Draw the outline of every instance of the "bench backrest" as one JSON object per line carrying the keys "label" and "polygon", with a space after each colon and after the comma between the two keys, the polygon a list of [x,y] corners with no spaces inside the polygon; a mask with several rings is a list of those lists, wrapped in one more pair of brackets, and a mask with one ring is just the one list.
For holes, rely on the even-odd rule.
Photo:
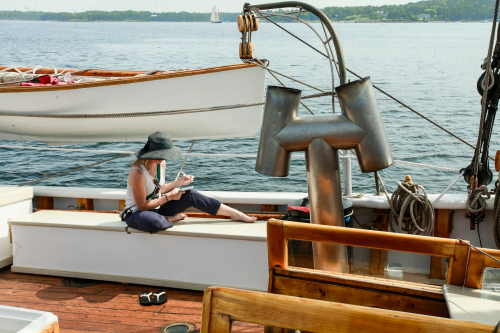
{"label": "bench backrest", "polygon": [[418,332],[432,332],[449,333],[453,332],[476,333],[491,333],[495,327],[488,325],[433,317],[372,308],[279,295],[217,287],[207,288],[204,294],[202,316],[201,333],[226,333],[231,332],[232,323],[235,321],[282,327],[309,332],[331,332],[344,333],[357,332],[362,333],[367,332],[403,332],[407,333]]}

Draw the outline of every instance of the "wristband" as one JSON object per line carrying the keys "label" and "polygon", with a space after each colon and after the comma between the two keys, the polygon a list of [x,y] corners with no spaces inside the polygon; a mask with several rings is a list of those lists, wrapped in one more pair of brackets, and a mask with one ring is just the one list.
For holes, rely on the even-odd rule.
{"label": "wristband", "polygon": [[159,197],[157,200],[159,204],[160,207],[162,205]]}
{"label": "wristband", "polygon": [[168,194],[167,192],[165,196],[167,200],[166,202],[168,202],[169,201]]}

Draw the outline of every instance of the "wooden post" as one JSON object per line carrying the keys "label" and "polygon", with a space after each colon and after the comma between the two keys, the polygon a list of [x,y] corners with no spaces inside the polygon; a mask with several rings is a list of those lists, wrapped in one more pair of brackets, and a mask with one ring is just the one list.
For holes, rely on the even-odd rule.
{"label": "wooden post", "polygon": [[[369,271],[370,275],[384,275],[385,271],[385,267],[387,256],[387,251],[383,250],[371,249],[370,254],[370,262]],[[377,229],[380,231],[388,231],[388,215],[373,215],[373,222],[376,223]],[[373,213],[388,213],[388,210],[377,209],[373,209]]]}
{"label": "wooden post", "polygon": [[486,256],[482,253],[476,250],[471,248],[469,263],[466,273],[465,287],[470,288],[481,289],[482,286],[483,270],[485,259]]}
{"label": "wooden post", "polygon": [[39,196],[38,195],[37,200],[38,209],[54,209],[54,201],[53,197],[47,197]]}
{"label": "wooden post", "polygon": [[278,266],[285,269],[288,267],[287,260],[287,242],[283,235],[283,221],[282,221],[272,219],[267,222],[267,232],[268,254],[268,262],[271,269]]}
{"label": "wooden post", "polygon": [[470,248],[467,244],[457,241],[458,242],[455,247],[454,257],[450,259],[450,261],[447,280],[447,284],[462,286],[465,280],[467,267],[467,263],[469,255]]}
{"label": "wooden post", "polygon": [[213,304],[213,288],[207,288],[204,293],[203,301],[201,331],[199,332],[203,333],[216,332],[227,333],[231,332],[231,325],[232,323],[229,316],[216,313],[212,310]]}
{"label": "wooden post", "polygon": [[94,210],[94,206],[93,199],[79,198],[77,199],[78,205],[78,209],[81,210]]}
{"label": "wooden post", "polygon": [[[449,209],[435,209],[435,216],[434,237],[449,238],[451,230],[451,215]],[[433,279],[446,280],[446,267],[447,265],[445,261],[446,258],[442,257],[432,256],[431,258],[430,273],[429,278]]]}
{"label": "wooden post", "polygon": [[119,200],[119,210],[122,211],[125,209],[125,200]]}

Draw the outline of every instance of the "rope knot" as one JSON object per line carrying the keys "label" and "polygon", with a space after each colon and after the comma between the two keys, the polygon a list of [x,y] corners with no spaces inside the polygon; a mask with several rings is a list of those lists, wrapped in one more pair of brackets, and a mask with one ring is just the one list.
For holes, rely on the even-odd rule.
{"label": "rope knot", "polygon": [[490,199],[490,193],[485,185],[482,185],[474,189],[468,189],[468,195],[466,203],[466,212],[465,217],[469,218],[476,214],[484,215],[486,207],[486,198]]}

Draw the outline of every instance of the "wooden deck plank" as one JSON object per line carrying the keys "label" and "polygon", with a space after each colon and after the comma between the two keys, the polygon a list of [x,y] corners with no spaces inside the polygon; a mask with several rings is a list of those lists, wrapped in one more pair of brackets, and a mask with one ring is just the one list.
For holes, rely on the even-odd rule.
{"label": "wooden deck plank", "polygon": [[159,333],[159,328],[153,327],[149,328],[145,327],[133,326],[127,326],[112,324],[101,324],[97,325],[91,322],[84,322],[78,321],[64,320],[64,323],[60,321],[61,333],[65,333],[67,329],[83,329],[86,333],[88,329],[89,330],[94,330],[98,329],[99,333],[105,332],[120,333]]}
{"label": "wooden deck plank", "polygon": [[72,328],[68,329],[65,329],[63,333],[101,333],[102,331],[101,332],[97,331],[81,330],[70,329]]}
{"label": "wooden deck plank", "polygon": [[[126,303],[137,302],[138,300],[139,293],[135,294],[124,294],[116,293],[113,295],[98,295],[79,293],[79,288],[75,288],[75,290],[71,292],[54,292],[48,288],[41,290],[16,290],[4,289],[1,293],[2,295],[33,296],[49,300],[60,300],[62,301],[74,299],[80,297],[90,303],[101,303],[105,302]],[[172,300],[199,301],[201,302],[201,298],[196,295],[175,295],[177,294],[169,295],[167,292],[167,297]]]}
{"label": "wooden deck plank", "polygon": [[[144,288],[155,289],[153,290],[161,289],[167,291],[172,294],[204,295],[202,291],[189,291],[177,289],[140,285],[125,284],[110,282],[103,282],[98,285],[84,288],[92,289],[93,288],[105,290],[115,290],[137,292],[141,292],[145,290]],[[31,281],[37,281],[38,284],[45,284],[55,286],[63,286],[61,277],[56,277],[37,275],[8,272],[0,272],[0,282],[23,283],[28,283]]]}
{"label": "wooden deck plank", "polygon": [[[58,316],[62,333],[100,333],[104,332],[141,333],[158,332],[160,327],[167,324],[177,322],[190,322],[196,325],[198,333],[201,323],[201,317],[203,292],[174,289],[151,286],[103,282],[99,284],[82,288],[67,286],[62,283],[63,278],[47,276],[15,273],[8,268],[0,271],[0,304],[37,310],[51,312]],[[148,290],[153,291],[160,290],[166,290],[168,301],[162,306],[142,306],[137,302],[140,292]],[[261,325],[242,323],[236,323],[233,332],[250,333],[264,331]]]}
{"label": "wooden deck plank", "polygon": [[[113,317],[132,318],[151,320],[171,320],[180,321],[200,320],[201,318],[201,309],[195,313],[189,314],[172,314],[165,312],[145,312],[138,310],[130,310],[106,309],[90,307],[85,307],[79,306],[79,307],[64,305],[51,304],[31,303],[30,308],[35,310],[51,312],[55,311],[69,313],[76,311],[81,314],[88,315],[104,315]],[[3,306],[4,305],[19,307],[26,307],[27,303],[11,301],[2,301]]]}

